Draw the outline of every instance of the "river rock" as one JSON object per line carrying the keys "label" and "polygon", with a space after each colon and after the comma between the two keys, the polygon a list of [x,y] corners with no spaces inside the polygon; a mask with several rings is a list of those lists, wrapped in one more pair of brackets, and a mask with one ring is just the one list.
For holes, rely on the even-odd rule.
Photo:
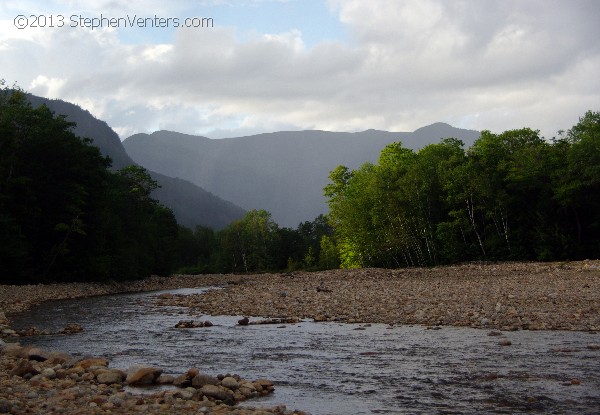
{"label": "river rock", "polygon": [[21,355],[23,348],[19,343],[5,343],[5,344],[2,348],[2,353],[7,355],[10,356],[17,357]]}
{"label": "river rock", "polygon": [[242,382],[238,390],[246,399],[252,398],[258,396],[258,393],[255,387],[252,383],[248,382]]}
{"label": "river rock", "polygon": [[6,317],[4,312],[0,311],[0,324],[4,325],[8,325],[9,323],[8,319]]}
{"label": "river rock", "polygon": [[200,388],[206,385],[211,385],[215,386],[219,384],[219,380],[218,378],[203,374],[199,374],[193,378],[192,381],[192,386],[198,388]]}
{"label": "river rock", "polygon": [[238,325],[245,326],[247,326],[248,325],[250,321],[248,317],[241,318],[243,319],[238,320]]}
{"label": "river rock", "polygon": [[29,360],[25,359],[19,359],[16,366],[11,370],[10,374],[14,376],[25,377],[28,375],[32,376],[36,375],[40,373],[37,369],[34,368]]}
{"label": "river rock", "polygon": [[99,366],[108,367],[109,363],[110,362],[106,359],[102,358],[88,358],[79,361],[75,363],[74,367],[78,367],[84,369],[88,369],[93,366]]}
{"label": "river rock", "polygon": [[1,398],[0,399],[0,413],[11,413],[12,409],[12,404],[8,400]]}
{"label": "river rock", "polygon": [[498,344],[501,346],[508,346],[512,345],[512,342],[510,340],[506,339],[501,339],[503,340],[500,340]]}
{"label": "river rock", "polygon": [[221,382],[222,386],[231,390],[236,390],[239,388],[239,384],[237,380],[235,378],[231,377],[225,377]]}
{"label": "river rock", "polygon": [[97,374],[96,378],[99,383],[109,385],[122,383],[125,377],[121,371],[115,370],[106,370],[108,371],[103,371]]}
{"label": "river rock", "polygon": [[187,387],[191,385],[192,385],[192,378],[190,378],[187,374],[183,374],[174,378],[173,382],[171,383],[175,386],[180,387]]}
{"label": "river rock", "polygon": [[175,377],[171,375],[167,375],[163,374],[157,379],[157,383],[161,385],[170,385],[174,383],[175,379]]}
{"label": "river rock", "polygon": [[59,365],[61,365],[73,359],[74,358],[70,355],[66,353],[57,351],[53,351],[49,353],[48,352],[46,363],[53,365],[61,364]]}
{"label": "river rock", "polygon": [[79,333],[83,331],[83,327],[80,325],[75,323],[71,323],[66,326],[58,333],[61,334],[72,334]]}
{"label": "river rock", "polygon": [[183,399],[184,400],[189,400],[193,399],[197,392],[197,390],[193,388],[185,388],[174,393],[174,397]]}
{"label": "river rock", "polygon": [[39,362],[43,362],[47,360],[49,356],[49,353],[38,347],[33,347],[28,350],[27,354],[27,358],[30,360],[34,360]]}
{"label": "river rock", "polygon": [[234,395],[232,391],[224,388],[213,385],[204,385],[200,390],[204,396],[205,396],[228,403],[234,401]]}
{"label": "river rock", "polygon": [[129,385],[146,385],[153,384],[159,377],[162,373],[162,369],[155,368],[149,367],[145,367],[134,365],[128,369],[127,373],[126,382]]}
{"label": "river rock", "polygon": [[45,368],[47,369],[42,370],[41,375],[42,376],[47,379],[54,379],[58,376],[56,376],[56,372],[54,369],[50,368]]}

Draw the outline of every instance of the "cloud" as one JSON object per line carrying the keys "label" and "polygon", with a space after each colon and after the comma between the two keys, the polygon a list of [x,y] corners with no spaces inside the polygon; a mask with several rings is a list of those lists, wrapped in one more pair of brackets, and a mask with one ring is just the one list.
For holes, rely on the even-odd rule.
{"label": "cloud", "polygon": [[[477,1],[407,0],[403,2],[346,0],[332,0],[327,3],[352,34],[349,42],[324,41],[307,48],[300,28],[293,27],[282,33],[262,33],[259,28],[242,40],[234,27],[216,27],[209,29],[178,29],[172,42],[155,44],[124,44],[116,29],[90,30],[72,28],[24,34],[8,31],[0,32],[0,66],[5,72],[1,76],[39,94],[75,101],[116,128],[123,138],[131,133],[167,129],[218,136],[283,129],[319,129],[351,131],[373,128],[407,132],[439,120],[463,127],[499,131],[526,126],[541,129],[547,137],[574,124],[587,109],[599,110],[600,88],[597,74],[600,70],[599,26],[600,6],[596,1]],[[119,2],[106,2],[102,7],[116,11],[129,10]],[[151,3],[168,14],[164,1]],[[93,8],[93,2],[78,2],[80,8]],[[176,2],[177,11],[185,9],[185,3]]]}

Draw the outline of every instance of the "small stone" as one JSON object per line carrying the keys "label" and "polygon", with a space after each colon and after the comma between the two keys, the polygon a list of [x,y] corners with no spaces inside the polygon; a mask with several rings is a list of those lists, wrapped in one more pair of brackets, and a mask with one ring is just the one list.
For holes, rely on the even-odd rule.
{"label": "small stone", "polygon": [[501,336],[502,334],[502,332],[498,331],[490,331],[488,334],[488,336]]}
{"label": "small stone", "polygon": [[221,385],[226,388],[233,390],[237,390],[239,388],[239,384],[237,380],[235,378],[231,377],[226,377],[221,381]]}
{"label": "small stone", "polygon": [[110,370],[99,373],[96,377],[98,383],[109,385],[122,383],[125,375],[121,372],[116,370]]}
{"label": "small stone", "polygon": [[219,384],[219,379],[214,377],[203,374],[199,374],[192,379],[192,385],[193,387],[200,388],[206,385],[211,385],[215,386]]}
{"label": "small stone", "polygon": [[159,299],[169,300],[174,298],[174,295],[170,293],[163,293],[158,296]]}
{"label": "small stone", "polygon": [[38,347],[32,347],[27,353],[27,359],[42,362],[46,361],[48,359],[49,355],[47,352]]}
{"label": "small stone", "polygon": [[238,325],[245,326],[247,326],[249,323],[249,318],[247,317],[245,317],[239,320],[238,321]]}
{"label": "small stone", "polygon": [[182,387],[186,387],[191,385],[192,383],[192,379],[187,376],[189,375],[185,374],[183,374],[174,378],[173,382],[171,383],[175,386]]}
{"label": "small stone", "polygon": [[56,373],[54,369],[50,368],[45,368],[41,373],[42,376],[48,379],[55,379],[56,377]]}
{"label": "small stone", "polygon": [[166,375],[162,374],[157,380],[157,383],[161,385],[169,385],[174,383],[175,377],[171,375]]}
{"label": "small stone", "polygon": [[12,409],[12,405],[8,400],[0,398],[0,413],[10,413]]}
{"label": "small stone", "polygon": [[106,359],[102,358],[87,358],[89,359],[84,359],[77,362],[74,366],[75,367],[79,367],[84,369],[88,369],[93,366],[99,366],[108,367],[109,363],[110,362]]}
{"label": "small stone", "polygon": [[498,344],[501,346],[508,346],[512,345],[512,342],[510,340],[506,339],[501,339],[503,340],[500,340]]}
{"label": "small stone", "polygon": [[217,386],[213,385],[204,385],[200,390],[204,396],[210,397],[225,402],[229,402],[233,403],[234,399],[234,395],[232,391],[227,389],[221,388]]}
{"label": "small stone", "polygon": [[581,383],[582,382],[578,379],[575,378],[570,381],[571,385],[580,385]]}
{"label": "small stone", "polygon": [[29,360],[24,359],[20,359],[15,367],[11,370],[10,374],[14,376],[26,377],[28,375],[33,376],[39,374],[39,371],[33,367]]}
{"label": "small stone", "polygon": [[55,365],[58,364],[62,365],[63,364],[73,359],[69,354],[61,352],[55,351],[51,351],[53,352],[48,353],[46,363]]}
{"label": "small stone", "polygon": [[83,331],[83,327],[80,325],[75,323],[71,323],[66,326],[63,330],[58,333],[61,334],[72,334],[79,333]]}

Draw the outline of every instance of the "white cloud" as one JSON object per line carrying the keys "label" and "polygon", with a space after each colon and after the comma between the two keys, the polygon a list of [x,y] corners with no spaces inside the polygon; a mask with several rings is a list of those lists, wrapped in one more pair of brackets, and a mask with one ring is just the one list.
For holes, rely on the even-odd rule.
{"label": "white cloud", "polygon": [[[600,110],[600,88],[599,3],[595,1],[540,1],[536,0],[478,1],[409,0],[398,2],[383,0],[330,0],[329,4],[353,35],[351,43],[325,42],[307,48],[297,27],[281,33],[263,33],[256,27],[256,35],[237,40],[235,28],[179,29],[172,44],[123,44],[115,29],[91,30],[67,28],[26,33],[4,28],[0,33],[0,65],[8,82],[16,81],[33,93],[75,101],[116,128],[122,136],[162,128],[221,137],[237,133],[310,128],[348,131],[369,129],[410,130],[441,120],[466,128],[501,130],[526,126],[541,129],[547,137],[574,124],[587,109]],[[54,2],[56,7],[127,12],[130,7],[121,2],[104,2],[100,7],[89,1]],[[170,1],[150,3],[163,13],[174,13]],[[186,2],[175,2],[177,10],[184,10]]]}

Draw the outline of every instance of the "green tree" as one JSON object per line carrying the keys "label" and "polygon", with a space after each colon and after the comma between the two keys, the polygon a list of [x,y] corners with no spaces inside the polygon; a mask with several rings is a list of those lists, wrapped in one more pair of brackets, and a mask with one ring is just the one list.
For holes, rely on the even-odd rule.
{"label": "green tree", "polygon": [[241,219],[232,223],[220,233],[221,249],[221,267],[226,270],[248,272],[269,270],[275,268],[274,254],[278,239],[278,226],[272,219],[270,213],[264,210],[251,210]]}

